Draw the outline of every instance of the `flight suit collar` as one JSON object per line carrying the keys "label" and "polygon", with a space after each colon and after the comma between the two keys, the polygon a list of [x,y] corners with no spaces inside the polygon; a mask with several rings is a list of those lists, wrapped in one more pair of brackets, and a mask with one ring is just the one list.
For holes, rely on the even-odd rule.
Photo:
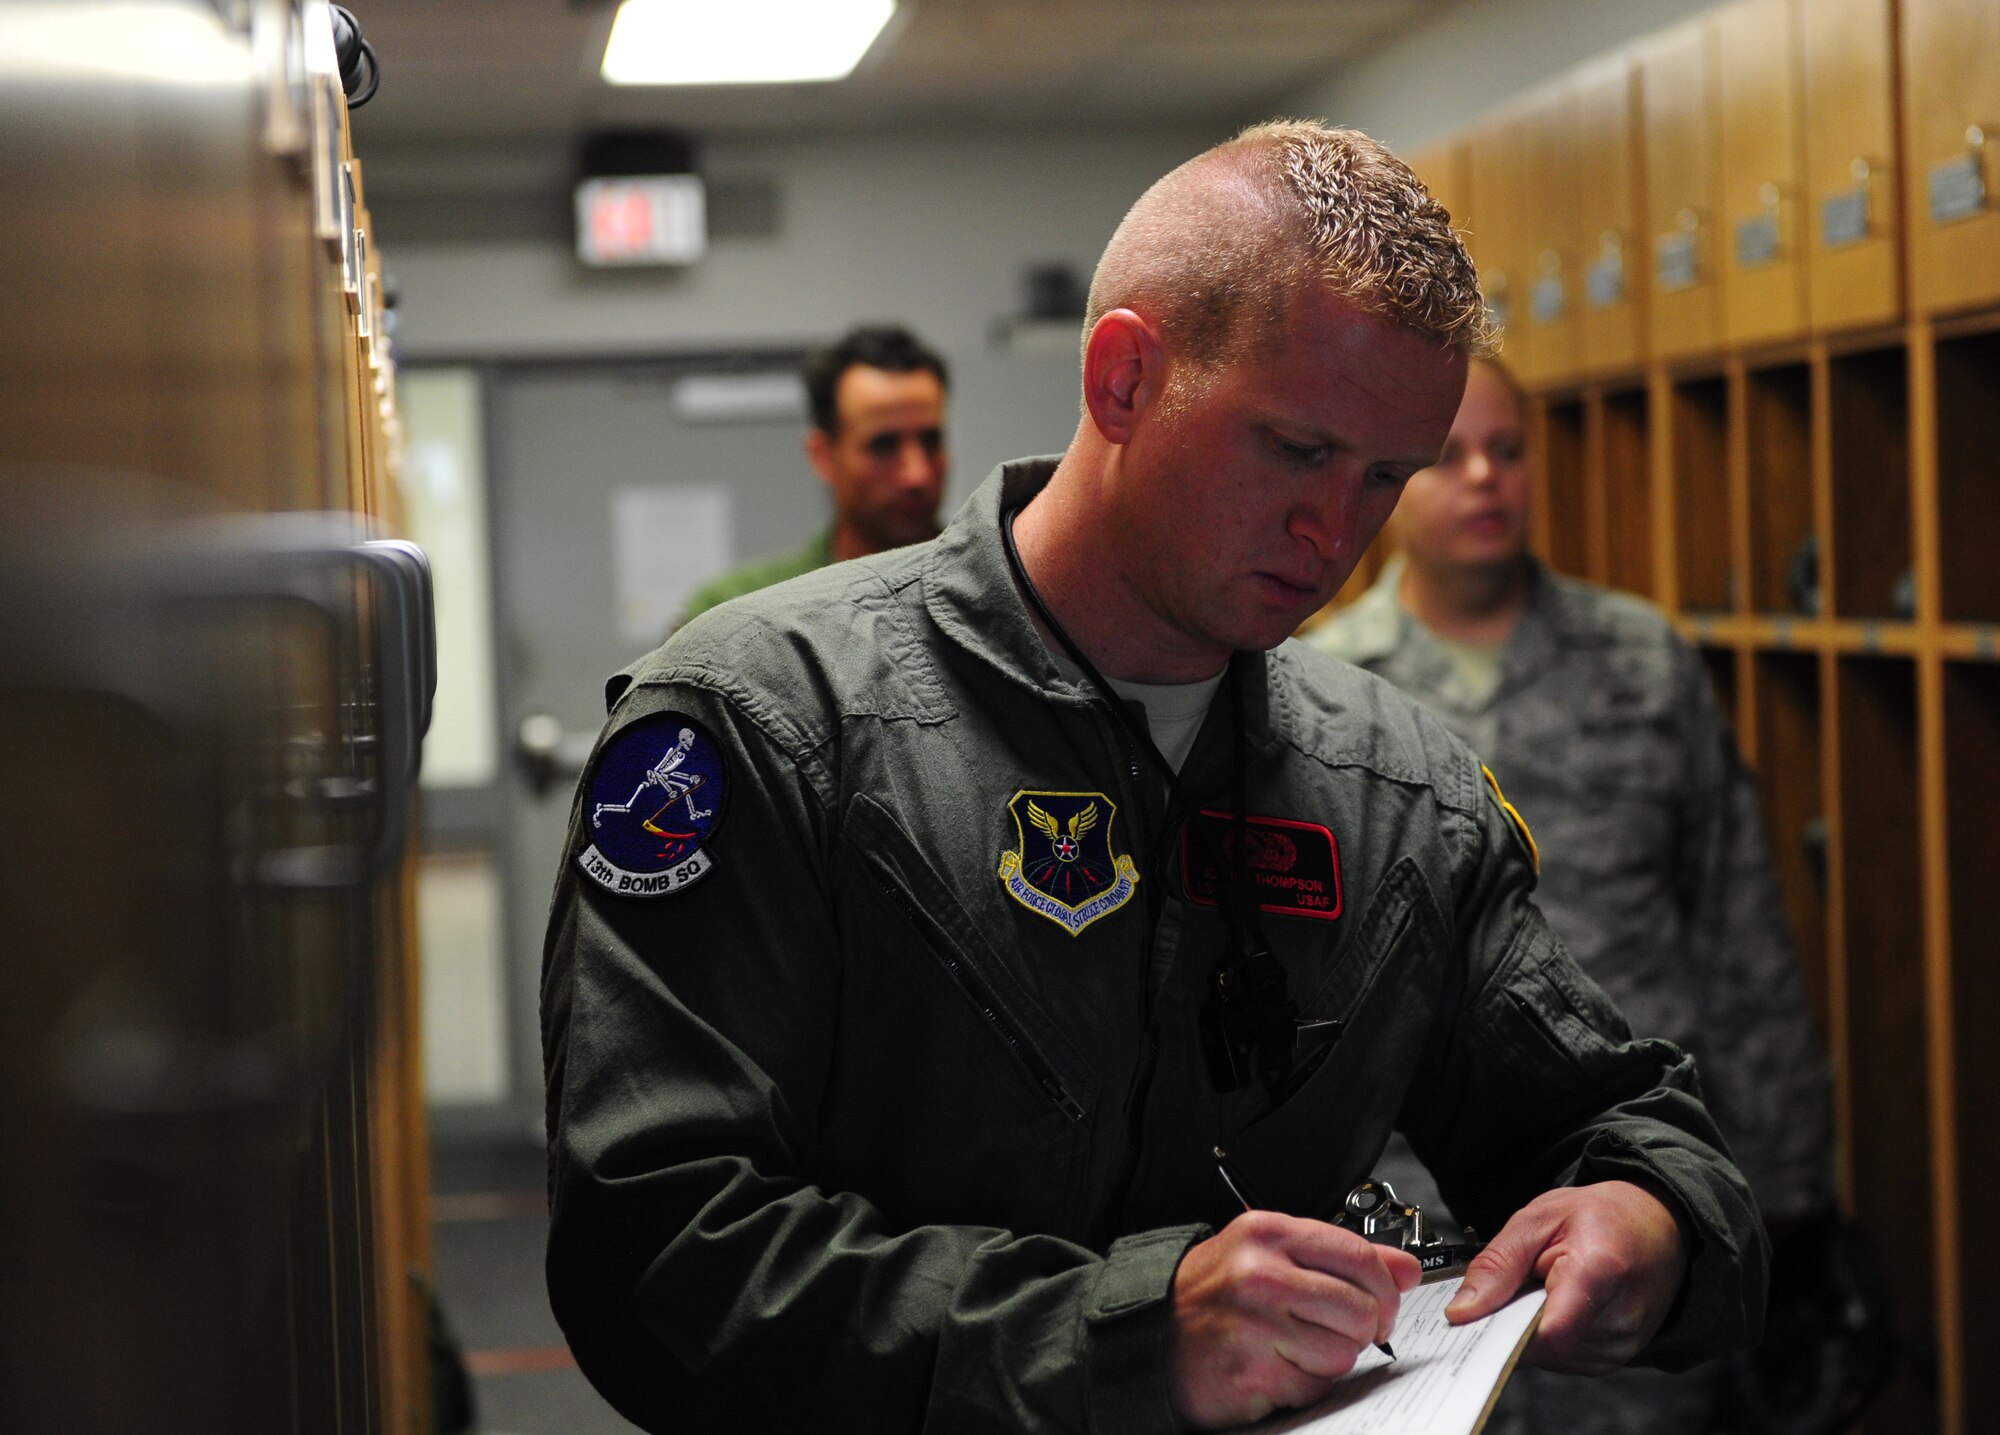
{"label": "flight suit collar", "polygon": [[[1061,675],[1035,627],[1026,600],[1015,583],[1001,540],[1001,516],[1024,505],[1047,484],[1060,459],[1057,455],[1004,462],[987,477],[932,546],[923,577],[924,602],[931,619],[956,647],[994,669],[1008,681],[1032,689],[1048,700],[1088,703],[1097,697],[1087,681],[1072,682]],[[1246,733],[1253,751],[1263,750],[1273,742],[1268,657],[1263,652],[1244,655]],[[1212,756],[1218,727],[1226,739],[1229,684],[1225,681],[1183,770],[1191,770]]]}

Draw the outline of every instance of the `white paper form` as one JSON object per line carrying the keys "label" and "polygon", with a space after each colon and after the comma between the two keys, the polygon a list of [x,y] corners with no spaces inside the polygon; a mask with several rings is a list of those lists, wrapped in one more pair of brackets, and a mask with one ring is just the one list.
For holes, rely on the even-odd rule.
{"label": "white paper form", "polygon": [[1391,1340],[1398,1357],[1393,1361],[1372,1347],[1365,1349],[1353,1370],[1339,1380],[1328,1399],[1309,1409],[1284,1413],[1245,1429],[1240,1435],[1470,1435],[1482,1425],[1491,1399],[1541,1311],[1547,1292],[1530,1290],[1488,1317],[1456,1328],[1445,1323],[1444,1310],[1461,1286],[1462,1277],[1452,1277],[1419,1286],[1404,1296]]}

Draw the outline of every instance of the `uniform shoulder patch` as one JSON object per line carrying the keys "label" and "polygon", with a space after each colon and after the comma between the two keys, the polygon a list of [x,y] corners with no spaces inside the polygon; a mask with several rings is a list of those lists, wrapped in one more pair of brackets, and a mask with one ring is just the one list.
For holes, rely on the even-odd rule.
{"label": "uniform shoulder patch", "polygon": [[1490,767],[1482,763],[1481,770],[1497,803],[1508,818],[1513,828],[1521,839],[1534,871],[1539,875],[1540,860],[1538,846],[1525,820],[1520,813],[1506,797]]}
{"label": "uniform shoulder patch", "polygon": [[1072,936],[1130,901],[1140,879],[1132,856],[1113,852],[1110,835],[1117,806],[1102,792],[1019,791],[1009,803],[1018,839],[1016,848],[1003,854],[998,874],[1008,893],[1025,907],[1065,928]]}
{"label": "uniform shoulder patch", "polygon": [[729,786],[721,751],[708,731],[692,717],[671,711],[647,716],[620,730],[602,747],[588,781],[584,814],[589,842],[576,860],[584,875],[609,892],[626,897],[658,897],[680,891],[713,870],[715,859],[706,847],[722,823]]}

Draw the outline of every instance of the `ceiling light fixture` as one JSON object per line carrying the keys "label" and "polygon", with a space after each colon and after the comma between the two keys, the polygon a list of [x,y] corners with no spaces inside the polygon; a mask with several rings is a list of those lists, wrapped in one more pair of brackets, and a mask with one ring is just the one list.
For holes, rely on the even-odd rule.
{"label": "ceiling light fixture", "polygon": [[624,0],[615,19],[600,70],[605,81],[620,85],[683,85],[777,83],[838,80],[850,74],[895,12],[894,0]]}

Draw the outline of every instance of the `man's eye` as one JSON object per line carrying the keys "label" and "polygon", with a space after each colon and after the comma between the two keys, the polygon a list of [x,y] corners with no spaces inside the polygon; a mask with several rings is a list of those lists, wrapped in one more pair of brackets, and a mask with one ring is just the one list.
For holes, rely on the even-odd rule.
{"label": "man's eye", "polygon": [[1411,476],[1410,472],[1402,469],[1381,467],[1377,466],[1369,471],[1368,478],[1371,484],[1388,487],[1399,487],[1405,484]]}
{"label": "man's eye", "polygon": [[1328,445],[1318,445],[1294,443],[1278,435],[1273,435],[1273,442],[1280,455],[1293,462],[1301,464],[1315,463],[1324,457],[1328,451]]}
{"label": "man's eye", "polygon": [[896,456],[901,446],[901,438],[898,434],[890,433],[871,438],[864,445],[865,452],[872,458],[890,460]]}

